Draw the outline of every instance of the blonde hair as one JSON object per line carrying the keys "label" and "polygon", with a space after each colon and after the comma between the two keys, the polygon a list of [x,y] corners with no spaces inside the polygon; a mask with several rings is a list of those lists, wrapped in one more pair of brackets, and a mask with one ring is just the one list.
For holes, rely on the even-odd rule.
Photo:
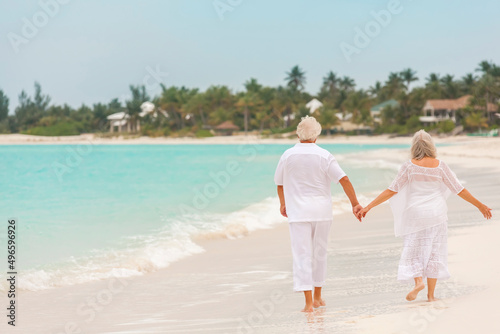
{"label": "blonde hair", "polygon": [[431,136],[424,130],[419,130],[421,131],[416,132],[413,137],[411,149],[411,155],[412,159],[420,160],[426,157],[436,158],[437,152],[435,145]]}
{"label": "blonde hair", "polygon": [[300,141],[314,141],[320,134],[322,129],[320,124],[314,117],[306,116],[301,118],[301,122],[298,124],[296,132],[298,136]]}

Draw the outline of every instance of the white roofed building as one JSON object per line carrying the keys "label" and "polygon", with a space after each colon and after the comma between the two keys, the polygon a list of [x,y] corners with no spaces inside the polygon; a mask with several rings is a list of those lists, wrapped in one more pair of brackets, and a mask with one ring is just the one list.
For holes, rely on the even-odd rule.
{"label": "white roofed building", "polygon": [[312,114],[316,111],[320,109],[323,105],[324,104],[315,98],[314,98],[306,104],[306,108],[310,109],[309,110],[309,113]]}
{"label": "white roofed building", "polygon": [[[130,119],[130,115],[126,112],[122,111],[107,116],[107,119],[110,123],[110,132],[114,132],[116,127],[118,132],[122,132],[125,128],[128,133],[132,131],[136,132],[140,131],[140,120],[136,119],[135,121]],[[154,104],[150,102],[145,102],[140,105],[141,111],[138,115],[141,118],[145,117],[146,115],[151,114],[155,117],[157,117],[156,109]]]}

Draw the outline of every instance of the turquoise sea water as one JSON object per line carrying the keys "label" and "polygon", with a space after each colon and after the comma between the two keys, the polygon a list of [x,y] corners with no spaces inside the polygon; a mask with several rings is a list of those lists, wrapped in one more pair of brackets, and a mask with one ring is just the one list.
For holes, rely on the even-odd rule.
{"label": "turquoise sea water", "polygon": [[[90,145],[38,145],[0,146],[0,188],[3,195],[0,202],[1,222],[1,245],[5,245],[6,225],[8,217],[18,218],[19,266],[23,272],[19,285],[21,289],[36,290],[88,281],[116,275],[122,276],[139,275],[165,267],[172,262],[194,253],[203,251],[192,238],[208,233],[228,237],[238,237],[251,230],[269,227],[284,220],[278,214],[276,192],[273,180],[274,170],[281,154],[292,145]],[[375,145],[329,144],[320,146],[332,152],[338,159],[359,193],[369,193],[387,186],[387,175],[395,175],[394,166],[370,166],[357,164],[349,158],[350,154],[381,149],[404,148],[405,145]],[[332,188],[338,199],[343,198],[339,186]],[[3,262],[0,267],[5,272]]]}

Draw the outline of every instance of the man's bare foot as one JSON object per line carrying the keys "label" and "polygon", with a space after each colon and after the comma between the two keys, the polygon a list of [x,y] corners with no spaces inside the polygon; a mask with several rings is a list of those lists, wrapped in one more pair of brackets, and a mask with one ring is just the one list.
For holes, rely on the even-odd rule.
{"label": "man's bare foot", "polygon": [[306,305],[304,309],[300,311],[303,312],[313,312],[314,310],[313,311],[313,306],[311,305]]}
{"label": "man's bare foot", "polygon": [[439,301],[441,299],[435,298],[433,295],[432,297],[428,296],[428,300],[426,301],[431,302]]}
{"label": "man's bare foot", "polygon": [[313,303],[313,307],[316,308],[318,308],[322,306],[326,306],[326,305],[325,301],[321,298],[315,298]]}
{"label": "man's bare foot", "polygon": [[421,282],[414,287],[406,297],[407,302],[408,301],[412,301],[415,300],[419,292],[425,288],[425,284],[422,282]]}

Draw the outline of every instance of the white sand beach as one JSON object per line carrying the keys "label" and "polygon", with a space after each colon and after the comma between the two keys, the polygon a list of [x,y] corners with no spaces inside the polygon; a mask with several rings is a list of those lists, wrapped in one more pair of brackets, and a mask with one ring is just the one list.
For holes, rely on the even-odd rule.
{"label": "white sand beach", "polygon": [[[413,303],[404,300],[409,287],[395,281],[401,241],[393,236],[392,214],[388,205],[377,207],[361,224],[350,214],[335,215],[329,245],[328,279],[323,292],[327,306],[309,314],[299,312],[303,304],[303,295],[292,292],[291,257],[288,227],[286,221],[275,228],[257,231],[238,239],[208,238],[197,240],[205,251],[174,263],[165,269],[141,276],[116,278],[40,291],[21,291],[18,301],[18,323],[16,328],[8,327],[5,320],[0,323],[0,333],[11,333],[275,333],[499,333],[500,325],[497,319],[500,294],[500,244],[496,241],[500,233],[500,144],[497,138],[456,137],[436,140],[440,144],[455,144],[438,148],[438,157],[446,161],[473,194],[493,209],[493,219],[487,222],[475,208],[457,197],[449,199],[449,267],[452,277],[449,281],[438,283],[436,292],[441,301],[427,304],[424,290]],[[85,143],[94,140],[98,143],[143,144],[216,143],[228,142],[228,137],[200,139],[96,139],[82,136],[57,139],[18,135],[1,135],[0,144]],[[333,142],[366,143],[409,143],[412,138],[362,137],[319,138],[319,143]],[[400,164],[407,158],[408,152],[399,150],[371,151],[377,158]],[[256,140],[260,143],[291,143],[296,141],[285,140],[230,137],[231,142]],[[5,306],[6,296],[1,294],[0,304]],[[358,157],[362,163],[366,154]]]}
{"label": "white sand beach", "polygon": [[[297,142],[293,134],[282,134],[283,138],[269,137],[264,137],[252,134],[247,135],[219,136],[201,138],[181,137],[177,138],[169,137],[122,136],[106,137],[102,137],[92,134],[83,134],[75,136],[41,136],[18,134],[0,134],[0,145],[14,145],[25,144],[29,145],[42,144],[123,144],[131,145],[136,144],[242,144],[246,143],[279,144],[293,144]],[[320,137],[320,141],[325,144],[332,143],[380,144],[409,144],[411,141],[411,137],[396,137],[388,135],[366,136],[367,135],[354,136],[336,135],[327,137],[326,136]],[[444,136],[435,138],[436,143],[465,143],[482,142],[496,139],[490,139],[462,136]]]}

